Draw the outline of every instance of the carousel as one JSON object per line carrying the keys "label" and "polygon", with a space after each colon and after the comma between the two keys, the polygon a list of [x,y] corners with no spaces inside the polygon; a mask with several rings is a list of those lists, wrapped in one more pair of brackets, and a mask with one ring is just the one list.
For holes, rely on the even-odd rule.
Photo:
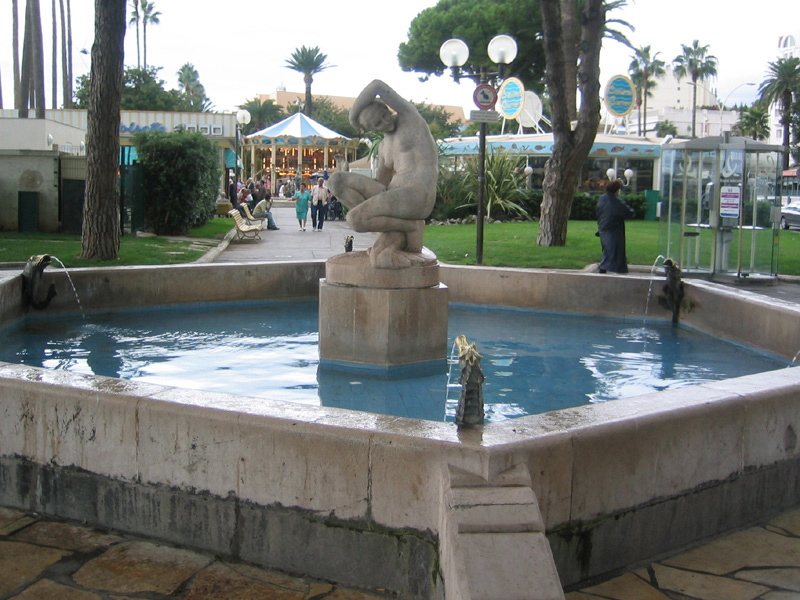
{"label": "carousel", "polygon": [[295,182],[302,181],[307,183],[318,174],[334,170],[341,161],[348,162],[354,161],[359,140],[348,138],[330,129],[301,113],[297,113],[264,129],[243,137],[243,154],[250,153],[250,166],[249,177],[268,177],[271,182],[271,194],[275,194],[281,182],[290,180]]}

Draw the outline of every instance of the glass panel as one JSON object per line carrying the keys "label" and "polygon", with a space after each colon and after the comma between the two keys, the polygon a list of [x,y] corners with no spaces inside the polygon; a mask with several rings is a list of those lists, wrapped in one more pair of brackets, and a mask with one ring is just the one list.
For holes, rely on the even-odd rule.
{"label": "glass panel", "polygon": [[711,271],[714,234],[710,223],[711,209],[714,197],[713,184],[716,170],[715,153],[709,152],[687,152],[680,163],[676,164],[678,173],[682,176],[685,186],[682,202],[680,223],[682,224],[680,263],[686,271]]}
{"label": "glass panel", "polygon": [[681,238],[682,230],[681,223],[683,188],[683,163],[684,151],[668,150],[662,154],[662,192],[659,233],[659,241],[660,255],[671,258],[682,264],[680,256],[681,250]]}

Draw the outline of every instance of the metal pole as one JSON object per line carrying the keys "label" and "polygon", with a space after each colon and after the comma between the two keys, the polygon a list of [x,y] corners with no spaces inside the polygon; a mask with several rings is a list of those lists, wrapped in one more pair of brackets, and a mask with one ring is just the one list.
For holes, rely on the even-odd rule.
{"label": "metal pole", "polygon": [[479,187],[478,192],[477,221],[477,231],[476,264],[482,265],[485,203],[485,169],[486,145],[487,123],[481,121],[479,129],[479,162],[478,183]]}
{"label": "metal pole", "polygon": [[[238,122],[235,127],[235,168],[234,166],[235,174],[235,182],[237,185],[237,191],[238,189],[238,183],[240,179],[239,158],[239,138],[240,128]],[[230,199],[231,203],[235,204],[234,199]]]}

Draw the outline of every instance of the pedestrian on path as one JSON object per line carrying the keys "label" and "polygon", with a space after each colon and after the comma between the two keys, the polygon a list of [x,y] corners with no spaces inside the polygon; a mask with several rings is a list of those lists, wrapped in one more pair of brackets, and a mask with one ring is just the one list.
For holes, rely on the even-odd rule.
{"label": "pedestrian on path", "polygon": [[307,222],[309,203],[311,196],[310,192],[306,188],[306,184],[300,184],[298,191],[296,191],[292,199],[296,204],[295,209],[300,231],[305,231]]}
{"label": "pedestrian on path", "polygon": [[312,230],[316,231],[322,231],[328,204],[329,193],[328,189],[324,186],[324,179],[319,176],[317,185],[312,192],[311,203]]}

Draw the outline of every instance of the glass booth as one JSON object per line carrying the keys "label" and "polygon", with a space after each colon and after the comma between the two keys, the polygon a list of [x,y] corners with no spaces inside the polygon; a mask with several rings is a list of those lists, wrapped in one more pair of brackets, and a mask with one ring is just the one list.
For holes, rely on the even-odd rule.
{"label": "glass booth", "polygon": [[658,206],[659,225],[659,253],[676,260],[685,273],[704,273],[714,276],[741,278],[771,278],[777,276],[780,211],[780,182],[783,147],[727,135],[723,137],[707,137],[661,146],[661,201]]}

